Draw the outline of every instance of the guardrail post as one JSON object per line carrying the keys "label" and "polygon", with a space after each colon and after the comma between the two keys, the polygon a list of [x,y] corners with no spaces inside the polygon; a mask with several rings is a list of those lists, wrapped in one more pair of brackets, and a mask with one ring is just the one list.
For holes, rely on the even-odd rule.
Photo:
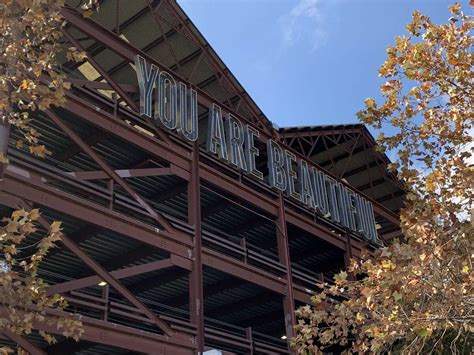
{"label": "guardrail post", "polygon": [[283,300],[285,319],[286,336],[289,342],[296,334],[294,328],[296,323],[294,298],[293,293],[293,287],[290,254],[289,249],[288,236],[284,204],[283,193],[280,193],[279,200],[279,214],[276,222],[278,251],[280,263],[286,267],[286,295],[284,295]]}
{"label": "guardrail post", "polygon": [[251,327],[247,327],[246,330],[246,337],[249,341],[250,345],[250,353],[249,351],[248,355],[253,355],[254,353],[254,346],[252,334],[252,330]]}
{"label": "guardrail post", "polygon": [[112,211],[113,210],[114,198],[115,198],[114,193],[114,183],[113,179],[111,179],[107,181],[107,187],[109,191],[109,207]]}
{"label": "guardrail post", "polygon": [[102,298],[104,299],[104,303],[106,308],[103,313],[103,320],[106,321],[108,320],[109,306],[110,308],[109,301],[109,286],[108,284],[104,286],[102,290]]}
{"label": "guardrail post", "polygon": [[248,262],[248,250],[246,244],[246,240],[247,239],[243,238],[240,240],[240,244],[244,250],[243,262],[246,263]]}

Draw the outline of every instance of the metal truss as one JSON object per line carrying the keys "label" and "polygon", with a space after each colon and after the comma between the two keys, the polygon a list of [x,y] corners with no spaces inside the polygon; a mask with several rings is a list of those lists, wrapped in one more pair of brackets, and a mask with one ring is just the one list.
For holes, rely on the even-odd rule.
{"label": "metal truss", "polygon": [[[146,353],[191,354],[204,351],[207,343],[234,346],[244,353],[292,353],[287,349],[270,345],[249,327],[239,337],[225,330],[205,326],[204,315],[216,317],[269,300],[274,295],[281,297],[283,312],[271,312],[267,318],[284,319],[287,338],[294,336],[295,302],[309,303],[316,284],[328,280],[324,274],[313,275],[297,269],[291,259],[289,224],[343,252],[346,267],[351,257],[359,257],[367,248],[367,243],[273,191],[260,182],[243,175],[206,154],[197,144],[185,144],[139,116],[134,98],[137,88],[114,80],[111,74],[132,62],[137,54],[164,69],[178,73],[176,77],[186,82],[194,76],[200,63],[206,63],[214,70],[214,76],[227,94],[222,107],[260,131],[263,142],[278,135],[212,51],[183,17],[178,6],[171,0],[147,1],[147,6],[132,18],[150,12],[162,36],[153,42],[165,44],[174,63],[167,67],[118,36],[130,20],[120,23],[117,14],[114,29],[109,31],[71,8],[64,8],[63,14],[68,23],[63,33],[73,45],[87,53],[88,61],[101,76],[96,80],[71,80],[74,88],[67,92],[67,105],[60,110],[47,110],[47,117],[69,141],[68,148],[52,156],[60,164],[82,154],[96,167],[92,170],[68,171],[31,157],[13,148],[8,152],[11,164],[1,169],[0,204],[7,207],[44,208],[62,214],[78,222],[83,227],[63,236],[62,245],[93,271],[94,275],[77,273],[74,278],[50,285],[49,294],[60,293],[72,304],[90,307],[100,313],[100,318],[82,317],[85,341]],[[286,148],[298,146],[298,157],[312,158],[318,144],[342,146],[345,152],[319,164],[330,173],[341,159],[347,159],[336,178],[341,179],[358,173],[358,169],[348,170],[350,158],[368,148],[368,137],[357,128],[335,135],[333,131],[307,135],[289,134],[278,137]],[[218,235],[202,223],[226,207],[236,207],[254,214],[252,218],[234,229],[239,235],[266,222],[274,230],[276,248],[276,261],[264,256],[243,238],[237,243],[224,234]],[[157,282],[151,277],[126,285],[126,279],[151,273],[162,269],[159,282],[165,285],[180,277],[187,278],[188,287],[168,301],[171,306],[181,307],[189,303],[189,319],[183,320],[161,314],[140,298],[139,294],[153,288]],[[133,250],[100,263],[87,253],[82,245],[102,231],[113,232],[138,244]],[[111,138],[127,142],[145,155],[130,166],[114,167],[96,147]],[[246,283],[259,286],[261,298],[253,298],[219,307],[205,315],[204,300],[208,297],[237,288]],[[177,183],[167,191],[149,195],[138,192],[130,179],[175,177]],[[173,216],[161,209],[160,204],[185,194],[188,208],[184,219]],[[177,33],[182,34],[198,48],[186,58],[179,59],[169,39]],[[93,57],[105,48],[121,57],[123,62],[106,71]],[[399,222],[398,215],[368,197],[373,202],[376,216],[396,228]],[[213,268],[236,279],[215,282],[203,288],[203,268]],[[154,326],[158,331],[150,332],[109,322],[112,315]],[[32,354],[45,354],[44,350],[25,339],[3,334]],[[72,116],[82,124],[95,128],[94,134],[85,137],[67,118]],[[215,205],[201,206],[202,195],[212,190],[221,199]],[[204,107],[217,100],[197,85],[199,104]],[[107,283],[100,298],[83,291],[103,281]],[[167,254],[163,259],[135,264],[151,251]],[[73,36],[73,30],[96,42],[87,48],[82,46],[81,39]],[[110,289],[115,290],[127,303],[110,300]],[[66,341],[48,350],[61,351],[71,345]],[[366,165],[366,169],[381,166],[381,157]],[[58,333],[57,329],[38,324],[37,329]],[[101,95],[99,90],[114,90],[112,98]],[[49,219],[41,218],[40,223],[44,229],[49,229]],[[248,324],[259,324],[257,318],[248,320]],[[5,130],[2,141],[7,140],[9,131]],[[161,15],[166,10],[173,20]],[[188,72],[182,67],[193,62]],[[68,63],[66,67],[72,71],[76,66]],[[60,313],[49,312],[48,316],[54,317]],[[316,250],[307,250],[309,256]]]}

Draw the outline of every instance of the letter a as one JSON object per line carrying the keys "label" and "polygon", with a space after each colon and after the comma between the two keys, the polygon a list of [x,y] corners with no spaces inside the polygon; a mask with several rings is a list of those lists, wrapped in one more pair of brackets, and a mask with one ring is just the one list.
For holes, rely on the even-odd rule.
{"label": "letter a", "polygon": [[212,153],[217,155],[221,159],[227,161],[228,159],[227,147],[225,137],[224,127],[221,108],[217,104],[213,104],[209,111],[208,133],[206,146],[208,151]]}

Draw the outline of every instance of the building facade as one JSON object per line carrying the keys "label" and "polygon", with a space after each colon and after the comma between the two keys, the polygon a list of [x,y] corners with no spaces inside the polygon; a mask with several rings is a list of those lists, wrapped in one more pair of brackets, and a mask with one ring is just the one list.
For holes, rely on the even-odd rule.
{"label": "building facade", "polygon": [[1,139],[8,142],[9,165],[2,169],[0,205],[2,215],[8,215],[14,207],[40,208],[46,221],[61,220],[65,235],[60,247],[53,250],[42,264],[40,274],[50,285],[50,292],[63,294],[70,304],[66,311],[81,317],[85,332],[79,343],[60,337],[58,344],[48,345],[35,333],[24,339],[31,353],[66,354],[192,354],[213,349],[235,354],[289,354],[288,340],[294,335],[295,308],[308,302],[320,283],[331,282],[333,275],[348,265],[348,261],[400,234],[398,213],[404,193],[395,177],[386,172],[387,158],[374,150],[375,142],[365,127],[357,124],[348,125],[277,128],[268,120],[174,0],[102,0],[100,12],[84,19],[76,9],[78,1],[68,1],[63,13],[67,23],[64,33],[70,43],[88,54],[83,63],[61,63],[72,84],[65,107],[42,113],[33,123],[52,155],[39,160],[14,144],[19,135],[14,129]]}

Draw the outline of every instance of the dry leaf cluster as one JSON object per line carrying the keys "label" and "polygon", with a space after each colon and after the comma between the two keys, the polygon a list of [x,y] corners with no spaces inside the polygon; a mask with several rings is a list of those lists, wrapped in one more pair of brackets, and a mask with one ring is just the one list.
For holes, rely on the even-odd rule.
{"label": "dry leaf cluster", "polygon": [[[48,152],[47,148],[39,142],[39,134],[31,124],[32,119],[38,119],[37,112],[65,104],[65,92],[70,86],[60,68],[58,58],[63,56],[70,61],[83,61],[86,55],[73,47],[68,47],[63,38],[62,29],[65,24],[61,12],[65,0],[0,0],[0,124],[9,128],[14,127],[22,133],[23,138],[15,143],[17,147],[27,146],[30,152],[35,156],[44,157]],[[47,296],[47,285],[38,275],[38,267],[47,253],[61,237],[61,222],[52,222],[49,232],[36,243],[31,243],[32,234],[36,232],[35,223],[40,216],[39,211],[35,209],[28,212],[22,209],[14,211],[9,217],[3,218],[0,228],[0,300],[2,307],[0,315],[0,331],[9,331],[17,335],[23,336],[31,333],[36,322],[41,322],[55,326],[65,336],[78,340],[83,331],[81,322],[71,317],[57,317],[47,316],[47,310],[63,310],[67,302],[59,295]],[[98,6],[98,0],[87,0],[81,8],[85,16]],[[43,338],[50,343],[56,341],[53,335],[44,332],[40,332]],[[0,153],[0,163],[7,164],[9,159],[4,153]],[[29,254],[19,256],[19,250],[24,248],[28,245]],[[12,349],[2,347],[0,353],[12,353]]]}
{"label": "dry leaf cluster", "polygon": [[474,236],[472,216],[473,200],[473,78],[473,19],[464,14],[459,3],[449,7],[451,16],[446,24],[438,25],[418,12],[413,13],[411,22],[407,26],[408,35],[397,37],[395,45],[387,48],[388,57],[378,74],[387,80],[381,87],[382,104],[369,97],[365,102],[365,109],[358,114],[361,121],[382,132],[378,138],[381,148],[398,152],[398,158],[390,168],[397,172],[407,189],[406,205],[401,211],[401,227],[405,240],[392,242],[377,252],[376,256],[353,261],[350,270],[337,275],[333,286],[321,284],[322,292],[313,297],[314,306],[306,306],[297,310],[298,319],[297,335],[292,342],[300,353],[320,353],[326,351],[354,353],[471,353],[474,343],[474,303],[473,280]]}
{"label": "dry leaf cluster", "polygon": [[[53,326],[59,330],[65,336],[78,340],[83,331],[81,322],[72,317],[59,317],[48,315],[47,310],[62,310],[68,305],[63,297],[56,294],[51,296],[47,294],[47,284],[38,275],[38,268],[41,262],[51,248],[55,247],[55,243],[61,239],[61,222],[53,222],[47,234],[34,243],[26,244],[37,230],[34,223],[41,217],[38,209],[27,211],[21,209],[15,211],[8,217],[4,217],[0,229],[0,255],[2,255],[0,277],[0,301],[2,308],[0,315],[0,330],[6,330],[18,335],[27,335],[32,332],[35,323],[41,323]],[[44,339],[50,343],[54,343],[56,338],[52,335],[42,331],[40,333]],[[0,353],[8,352],[12,349],[2,348]]]}

